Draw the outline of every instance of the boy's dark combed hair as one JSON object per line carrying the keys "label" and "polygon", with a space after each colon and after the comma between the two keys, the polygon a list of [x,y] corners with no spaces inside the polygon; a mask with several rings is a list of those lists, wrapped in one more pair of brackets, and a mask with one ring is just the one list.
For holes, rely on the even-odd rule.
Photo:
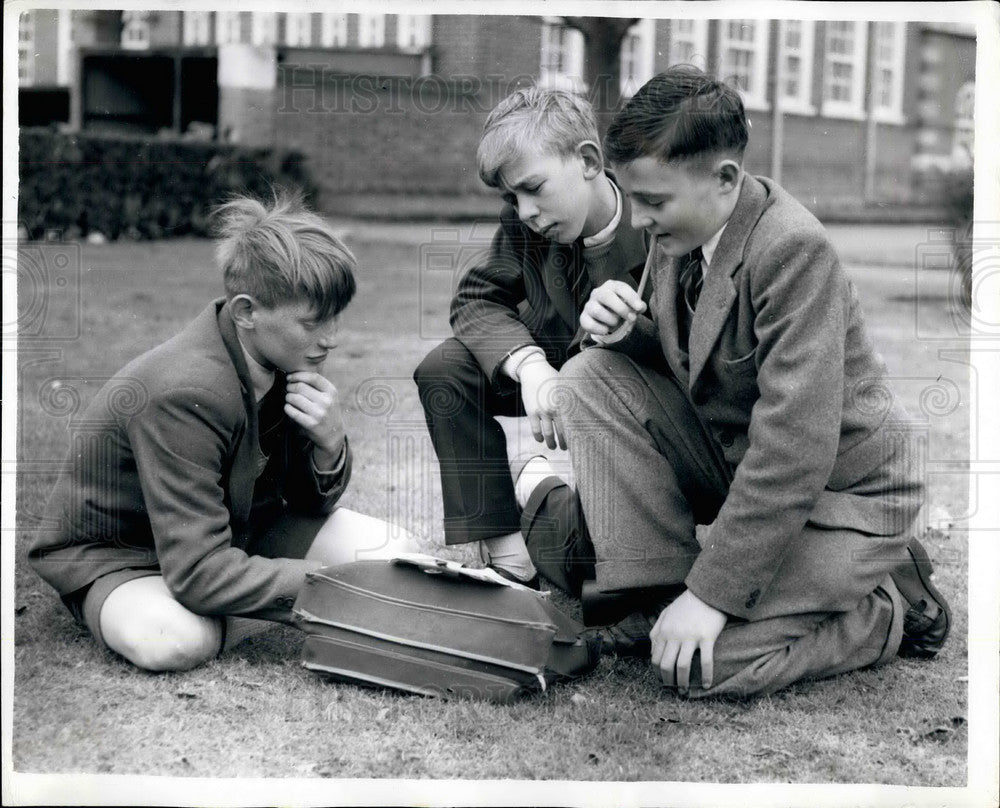
{"label": "boy's dark combed hair", "polygon": [[676,65],[648,80],[616,115],[605,138],[605,156],[612,163],[626,164],[642,157],[651,156],[665,163],[680,161],[711,153],[727,153],[741,160],[748,141],[748,123],[742,99],[736,90],[692,65]]}
{"label": "boy's dark combed hair", "polygon": [[349,303],[356,291],[355,271],[356,259],[335,234],[330,223],[306,207],[300,196],[277,192],[269,204],[250,197],[236,197],[213,211],[216,241],[216,259],[223,273],[224,286],[228,300],[240,294],[249,294],[267,308],[303,301],[310,303],[317,320],[326,320],[340,313]]}

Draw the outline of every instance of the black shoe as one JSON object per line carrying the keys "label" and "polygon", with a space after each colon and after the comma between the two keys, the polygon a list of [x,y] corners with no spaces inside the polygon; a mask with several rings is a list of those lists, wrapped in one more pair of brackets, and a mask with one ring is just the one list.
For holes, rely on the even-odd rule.
{"label": "black shoe", "polygon": [[537,572],[530,580],[522,580],[510,572],[502,568],[491,565],[486,566],[505,579],[521,585],[536,591],[540,591],[540,578]]}
{"label": "black shoe", "polygon": [[629,657],[649,658],[651,654],[651,643],[649,635],[657,617],[651,617],[643,612],[639,611],[630,614],[619,622],[612,625],[586,629],[583,637],[600,639],[601,654]]}
{"label": "black shoe", "polygon": [[950,630],[951,611],[947,602],[931,581],[933,567],[925,549],[918,540],[912,539],[907,547],[908,559],[892,572],[891,576],[899,591],[910,607],[904,617],[903,638],[898,652],[900,656],[930,659],[936,655],[943,645]]}

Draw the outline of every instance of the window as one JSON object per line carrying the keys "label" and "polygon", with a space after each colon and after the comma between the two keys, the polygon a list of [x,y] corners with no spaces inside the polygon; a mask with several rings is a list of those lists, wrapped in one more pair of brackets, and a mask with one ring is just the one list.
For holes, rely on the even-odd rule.
{"label": "window", "polygon": [[211,12],[185,11],[183,15],[183,43],[189,46],[206,45],[210,44],[211,18]]}
{"label": "window", "polygon": [[556,22],[547,20],[542,28],[539,84],[543,86],[574,90],[579,90],[584,86],[583,75],[584,58],[582,33]]}
{"label": "window", "polygon": [[620,61],[621,92],[623,96],[630,97],[654,75],[655,26],[656,20],[648,19],[639,22],[632,26],[622,41]]}
{"label": "window", "polygon": [[721,65],[721,78],[737,87],[741,91],[745,105],[751,109],[767,109],[767,54],[769,22],[764,20],[738,20],[720,20],[719,28]]}
{"label": "window", "polygon": [[34,80],[34,17],[32,11],[24,11],[19,15],[18,22],[18,77],[20,86],[30,86]]}
{"label": "window", "polygon": [[60,9],[58,13],[57,32],[57,83],[61,86],[70,86],[73,82],[73,74],[75,69],[73,28],[74,22],[74,12],[69,9]]}
{"label": "window", "polygon": [[431,17],[427,15],[397,15],[397,46],[402,50],[422,50],[431,44]]}
{"label": "window", "polygon": [[241,42],[240,12],[216,12],[216,44],[221,45]]}
{"label": "window", "polygon": [[875,26],[875,46],[873,59],[874,97],[874,116],[881,121],[903,123],[902,103],[903,76],[905,53],[905,24],[900,22],[877,22]]}
{"label": "window", "polygon": [[814,39],[814,22],[791,20],[782,20],[779,25],[779,34],[781,41],[779,52],[781,61],[780,88],[781,108],[788,111],[812,114],[816,111],[812,104],[812,90]]}
{"label": "window", "polygon": [[956,164],[971,166],[973,162],[974,146],[975,84],[971,81],[962,85],[956,96],[952,159]]}
{"label": "window", "polygon": [[148,12],[136,11],[122,11],[122,20],[121,48],[132,50],[141,50],[150,48],[150,26]]}
{"label": "window", "polygon": [[321,17],[321,44],[325,47],[345,47],[348,41],[347,28],[347,15],[343,14],[323,13]]}
{"label": "window", "polygon": [[864,118],[864,69],[867,40],[867,23],[850,21],[831,21],[826,23],[826,31],[822,114],[835,117]]}
{"label": "window", "polygon": [[679,63],[690,64],[705,69],[707,64],[708,24],[707,19],[695,20],[685,20],[681,19],[673,21],[671,28],[670,61],[675,64]]}
{"label": "window", "polygon": [[312,45],[312,13],[286,13],[285,18],[285,44],[291,46],[308,47]]}
{"label": "window", "polygon": [[360,48],[381,48],[385,46],[385,15],[375,14],[358,14],[359,27],[358,34]]}
{"label": "window", "polygon": [[259,46],[266,45],[271,45],[277,43],[277,14],[274,12],[252,12],[251,21],[251,38],[252,44]]}

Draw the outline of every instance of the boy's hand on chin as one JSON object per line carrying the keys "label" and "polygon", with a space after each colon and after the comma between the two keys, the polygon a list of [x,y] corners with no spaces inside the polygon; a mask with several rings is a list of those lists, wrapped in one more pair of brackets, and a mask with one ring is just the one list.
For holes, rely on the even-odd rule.
{"label": "boy's hand on chin", "polygon": [[714,644],[726,623],[727,615],[707,604],[689,590],[686,590],[661,613],[650,634],[652,646],[651,659],[653,664],[660,668],[662,681],[665,685],[677,687],[683,694],[689,689],[691,664],[695,652],[700,651],[701,673],[701,689],[707,689],[712,686],[714,671]]}
{"label": "boy's hand on chin", "polygon": [[318,468],[332,467],[342,453],[345,437],[345,431],[338,391],[326,377],[314,371],[295,371],[287,375],[285,412],[289,418],[299,425],[315,446],[314,460]]}
{"label": "boy's hand on chin", "polygon": [[523,405],[536,441],[545,443],[548,448],[566,449],[566,442],[556,408],[559,372],[543,359],[530,360],[523,365],[520,374],[520,381]]}

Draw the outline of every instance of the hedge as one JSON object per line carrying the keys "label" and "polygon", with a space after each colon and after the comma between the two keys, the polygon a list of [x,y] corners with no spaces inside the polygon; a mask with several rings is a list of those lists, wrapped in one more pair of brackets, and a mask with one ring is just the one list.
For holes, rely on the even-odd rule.
{"label": "hedge", "polygon": [[19,163],[19,223],[34,240],[55,230],[66,239],[98,233],[107,238],[150,239],[181,235],[208,235],[208,216],[213,207],[236,193],[268,198],[274,187],[300,191],[308,201],[315,197],[315,186],[308,176],[301,153],[268,148],[250,148],[210,142],[175,139],[145,139],[116,135],[59,132],[51,128],[21,129]]}

